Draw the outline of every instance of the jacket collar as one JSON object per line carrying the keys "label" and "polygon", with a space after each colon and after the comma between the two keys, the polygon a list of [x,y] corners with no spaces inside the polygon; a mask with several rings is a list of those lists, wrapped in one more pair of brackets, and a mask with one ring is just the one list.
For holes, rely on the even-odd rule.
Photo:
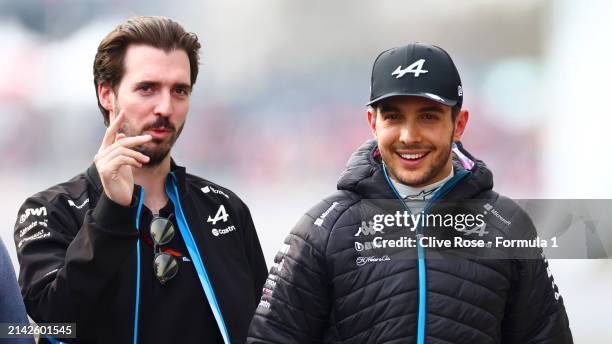
{"label": "jacket collar", "polygon": [[[179,191],[182,197],[188,195],[188,189],[186,186],[186,171],[185,167],[177,165],[173,159],[171,159],[171,169],[170,171],[174,173],[177,178]],[[96,167],[94,163],[92,163],[86,172],[87,177],[94,186],[97,194],[101,194],[103,190],[103,187]]]}

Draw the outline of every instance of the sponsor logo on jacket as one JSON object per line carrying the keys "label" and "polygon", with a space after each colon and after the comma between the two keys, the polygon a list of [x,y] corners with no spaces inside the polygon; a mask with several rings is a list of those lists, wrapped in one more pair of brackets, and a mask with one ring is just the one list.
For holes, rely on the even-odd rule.
{"label": "sponsor logo on jacket", "polygon": [[47,227],[48,225],[46,221],[47,220],[43,221],[35,221],[31,223],[27,226],[19,231],[19,236],[20,238],[27,234],[29,232],[34,228],[39,227],[37,226]]}
{"label": "sponsor logo on jacket", "polygon": [[68,201],[69,206],[74,207],[80,210],[81,209],[87,204],[89,203],[89,197],[82,202],[82,204],[78,205],[72,200],[70,198]]}
{"label": "sponsor logo on jacket", "polygon": [[44,207],[34,208],[29,208],[25,210],[25,211],[20,217],[19,223],[22,224],[31,216],[35,216],[39,217],[42,216],[46,217],[47,216],[47,212],[46,207],[42,206]]}
{"label": "sponsor logo on jacket", "polygon": [[51,236],[51,233],[42,229],[31,236],[30,236],[23,239],[18,242],[17,247],[18,249],[22,247],[26,242],[43,239]]}
{"label": "sponsor logo on jacket", "polygon": [[554,292],[554,296],[555,300],[559,300],[560,296],[561,296],[558,290],[558,287],[555,282],[551,270],[550,270],[548,261],[543,252],[540,252],[542,258],[546,267],[547,275],[551,284],[551,286]]}
{"label": "sponsor logo on jacket", "polygon": [[324,212],[315,220],[314,225],[315,225],[320,227],[323,223],[325,218],[339,203],[337,202],[333,202],[331,206]]}
{"label": "sponsor logo on jacket", "polygon": [[502,222],[509,226],[511,223],[512,222],[508,220],[503,217],[491,204],[487,203],[483,206],[486,211],[483,213],[486,214],[489,212],[490,212]]}
{"label": "sponsor logo on jacket", "polygon": [[362,221],[362,223],[358,230],[354,236],[367,235],[373,235],[377,233],[385,234],[384,233],[382,229],[383,228],[375,228],[375,227],[372,221],[366,222],[367,221]]}
{"label": "sponsor logo on jacket", "polygon": [[215,236],[218,236],[228,234],[228,233],[236,231],[236,227],[233,225],[232,225],[222,229],[213,228],[212,230],[212,234]]}
{"label": "sponsor logo on jacket", "polygon": [[471,229],[467,228],[462,230],[456,228],[457,231],[462,232],[463,232],[463,235],[467,235],[476,234],[481,237],[485,235],[485,234],[489,234],[489,231],[486,231],[486,223],[482,223],[481,225],[476,225],[472,228]]}
{"label": "sponsor logo on jacket", "polygon": [[372,242],[365,242],[363,243],[359,242],[355,242],[354,244],[356,252],[361,252],[365,250],[371,250],[373,247]]}
{"label": "sponsor logo on jacket", "polygon": [[201,187],[201,191],[206,194],[212,192],[212,193],[222,195],[228,199],[230,198],[227,194],[220,190],[214,188],[210,186],[206,186],[202,188]]}
{"label": "sponsor logo on jacket", "polygon": [[265,300],[261,300],[258,306],[259,307],[265,308],[266,309],[270,309],[270,304],[269,302]]}
{"label": "sponsor logo on jacket", "polygon": [[274,290],[276,286],[277,282],[269,277],[268,278],[264,284],[264,288],[267,288],[271,290]]}
{"label": "sponsor logo on jacket", "polygon": [[375,256],[357,257],[356,260],[356,265],[359,266],[363,266],[369,263],[377,263],[382,262],[389,261],[392,259],[387,255],[383,255],[385,256]]}

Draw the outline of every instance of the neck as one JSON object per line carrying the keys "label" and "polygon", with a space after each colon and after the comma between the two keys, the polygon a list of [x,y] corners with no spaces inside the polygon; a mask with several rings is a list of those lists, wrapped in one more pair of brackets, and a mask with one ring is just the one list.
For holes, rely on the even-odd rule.
{"label": "neck", "polygon": [[425,185],[415,186],[406,185],[394,178],[391,179],[395,187],[400,195],[402,199],[408,198],[411,200],[420,200],[424,201],[432,198],[435,191],[442,185],[449,180],[454,176],[454,170],[451,164],[451,168],[447,175],[435,181],[429,183]]}
{"label": "neck", "polygon": [[155,166],[151,167],[145,167],[138,169],[133,169],[134,181],[137,184],[142,186],[145,190],[144,199],[144,205],[151,210],[154,214],[158,214],[160,209],[164,207],[168,200],[168,198],[165,192],[165,181],[167,176],[170,171],[170,155],[168,155],[162,162]]}

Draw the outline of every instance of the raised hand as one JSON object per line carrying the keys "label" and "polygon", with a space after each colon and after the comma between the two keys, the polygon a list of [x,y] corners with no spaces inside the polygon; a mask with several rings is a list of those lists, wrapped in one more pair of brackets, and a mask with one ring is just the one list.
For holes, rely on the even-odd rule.
{"label": "raised hand", "polygon": [[118,132],[125,118],[125,114],[122,110],[114,121],[108,126],[99,150],[94,159],[95,164],[105,192],[108,198],[121,205],[126,206],[130,204],[134,187],[134,181],[132,168],[141,168],[143,164],[149,162],[149,157],[130,148],[144,144],[153,138],[149,135],[143,135],[130,137]]}

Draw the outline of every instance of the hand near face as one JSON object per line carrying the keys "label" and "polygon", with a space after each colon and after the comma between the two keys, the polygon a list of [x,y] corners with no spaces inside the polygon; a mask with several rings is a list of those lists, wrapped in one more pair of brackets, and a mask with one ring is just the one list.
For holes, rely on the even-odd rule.
{"label": "hand near face", "polygon": [[105,192],[106,196],[118,204],[125,206],[129,206],[131,201],[134,188],[134,180],[132,168],[141,168],[143,164],[149,162],[149,157],[132,149],[152,140],[151,135],[143,135],[131,137],[127,137],[118,131],[125,118],[125,114],[122,110],[114,121],[108,127],[99,150],[94,159],[95,164]]}

